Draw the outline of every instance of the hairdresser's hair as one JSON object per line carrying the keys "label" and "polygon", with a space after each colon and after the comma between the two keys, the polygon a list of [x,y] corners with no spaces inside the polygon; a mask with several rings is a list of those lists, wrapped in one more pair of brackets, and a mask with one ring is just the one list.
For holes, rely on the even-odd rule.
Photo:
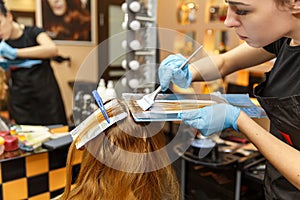
{"label": "hairdresser's hair", "polygon": [[0,0],[0,14],[4,15],[5,16],[7,15],[7,11],[8,12],[4,2],[2,1],[4,0]]}
{"label": "hairdresser's hair", "polygon": [[[75,147],[76,139],[71,145],[69,150],[67,164],[67,182],[64,193],[61,198],[63,200],[70,199],[75,200],[87,199],[100,200],[117,200],[121,199],[132,200],[157,200],[162,199],[175,200],[179,200],[179,184],[175,173],[170,165],[153,171],[141,173],[129,172],[121,171],[107,166],[101,162],[85,148],[83,154],[83,158],[80,171],[75,183],[71,190],[72,174],[72,160],[76,151]],[[166,144],[163,132],[160,132],[153,136],[144,138],[131,136],[127,133],[139,133],[145,136],[149,134],[144,123],[136,123],[132,118],[126,106],[121,102],[114,108],[121,107],[129,114],[126,118],[116,123],[107,129],[99,136],[92,140],[94,148],[98,149],[97,154],[111,155],[112,163],[119,162],[122,157],[113,155],[120,149],[130,152],[141,153],[150,153],[163,148]],[[145,156],[140,160],[134,160],[126,159],[126,164],[134,162],[144,163]],[[155,164],[153,160],[146,160],[150,164]],[[107,138],[109,142],[103,142],[103,137]],[[108,111],[109,116],[112,117],[112,111]],[[104,120],[102,116],[102,119],[98,119],[99,123]],[[158,160],[166,158],[158,158]]]}

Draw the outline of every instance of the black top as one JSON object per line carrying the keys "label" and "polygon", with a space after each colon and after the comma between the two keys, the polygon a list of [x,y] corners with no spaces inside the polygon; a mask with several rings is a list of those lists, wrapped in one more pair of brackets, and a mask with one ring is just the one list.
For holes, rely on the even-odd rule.
{"label": "black top", "polygon": [[[277,55],[276,60],[272,69],[270,72],[266,73],[266,80],[255,88],[255,94],[258,100],[266,112],[270,120],[270,132],[275,136],[281,140],[292,146],[296,149],[300,150],[300,139],[299,135],[300,131],[300,81],[299,77],[300,73],[300,46],[289,46],[291,39],[283,38],[265,47],[266,50]],[[300,191],[282,176],[272,164],[267,161],[264,181],[265,197],[267,199],[282,199],[289,200],[300,199]]]}
{"label": "black top", "polygon": [[264,96],[269,97],[285,97],[293,95],[300,94],[300,83],[299,79],[300,71],[300,46],[289,46],[290,39],[286,38],[283,38],[265,47],[266,50],[272,53],[276,54],[277,57],[274,66],[268,75],[269,79],[266,84],[264,92]]}
{"label": "black top", "polygon": [[[17,124],[42,125],[62,124],[66,125],[67,123],[63,101],[60,92],[56,79],[50,64],[50,59],[44,59],[42,63],[35,65],[30,68],[11,68],[11,76],[9,82],[10,115],[15,120]],[[38,45],[36,38],[41,33],[45,31],[43,29],[36,27],[27,27],[26,25],[23,35],[19,38],[15,40],[7,40],[6,42],[11,46],[17,48],[24,48]]]}

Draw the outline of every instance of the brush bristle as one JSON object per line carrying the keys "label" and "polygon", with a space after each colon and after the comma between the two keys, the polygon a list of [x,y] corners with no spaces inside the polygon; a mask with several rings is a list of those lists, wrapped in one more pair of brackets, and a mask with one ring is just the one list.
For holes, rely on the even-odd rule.
{"label": "brush bristle", "polygon": [[144,97],[141,99],[136,101],[138,105],[141,109],[145,111],[147,110],[153,105],[154,101],[148,98]]}

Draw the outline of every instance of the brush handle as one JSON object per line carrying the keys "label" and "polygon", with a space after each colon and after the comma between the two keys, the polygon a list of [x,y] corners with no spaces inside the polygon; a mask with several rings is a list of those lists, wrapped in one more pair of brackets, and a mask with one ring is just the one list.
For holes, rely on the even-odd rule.
{"label": "brush handle", "polygon": [[[195,55],[201,50],[203,46],[202,45],[198,47],[185,61],[179,68],[180,69],[182,69]],[[151,94],[151,98],[154,99],[155,99],[155,98],[160,91],[162,90],[161,86],[157,86],[159,87],[152,93]]]}
{"label": "brush handle", "polygon": [[179,68],[179,69],[183,69],[184,66],[198,53],[203,47],[201,44],[190,56],[186,59],[184,63],[182,63],[182,64]]}

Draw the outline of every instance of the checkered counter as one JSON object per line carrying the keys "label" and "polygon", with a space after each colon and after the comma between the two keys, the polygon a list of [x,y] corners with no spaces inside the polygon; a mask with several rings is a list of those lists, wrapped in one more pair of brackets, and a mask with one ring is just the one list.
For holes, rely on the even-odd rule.
{"label": "checkered counter", "polygon": [[[63,192],[65,186],[66,172],[66,160],[69,146],[51,151],[40,153],[34,153],[27,156],[23,156],[10,159],[2,160],[0,162],[1,165],[0,170],[0,200],[16,200],[20,199],[39,200],[45,200],[53,198],[59,195]],[[76,154],[76,158],[73,167],[73,175],[76,176],[79,171],[82,154],[80,150]]]}

